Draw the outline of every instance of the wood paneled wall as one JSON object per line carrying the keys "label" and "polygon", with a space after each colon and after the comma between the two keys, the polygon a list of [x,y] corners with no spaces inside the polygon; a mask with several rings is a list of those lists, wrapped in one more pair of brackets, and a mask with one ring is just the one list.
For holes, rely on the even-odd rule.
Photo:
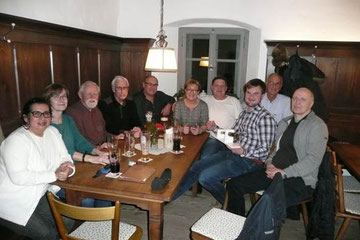
{"label": "wood paneled wall", "polygon": [[360,42],[309,42],[293,41],[289,42],[267,41],[268,49],[268,63],[267,74],[270,74],[272,69],[271,58],[271,54],[272,50],[277,43],[280,43],[286,47],[291,55],[298,51],[300,56],[312,62],[325,73],[326,77],[324,82],[319,85],[325,98],[329,113],[329,117],[328,126],[330,135],[338,140],[347,142],[360,144],[360,127],[359,123],[360,119]]}
{"label": "wood paneled wall", "polygon": [[86,81],[95,81],[101,88],[101,94],[104,98],[113,93],[110,84],[115,75],[122,75],[128,78],[130,85],[130,95],[140,90],[143,79],[151,73],[143,71],[148,50],[154,39],[127,39],[46,23],[8,15],[0,14],[0,37],[11,29],[11,22],[16,24],[15,30],[6,37],[12,40],[10,44],[4,41],[0,41],[0,102],[2,106],[0,112],[0,122],[5,134],[8,134],[21,124],[21,112],[23,104],[31,97],[42,95],[44,87],[52,83],[62,83],[70,90],[69,106],[78,100],[77,92],[80,84]]}

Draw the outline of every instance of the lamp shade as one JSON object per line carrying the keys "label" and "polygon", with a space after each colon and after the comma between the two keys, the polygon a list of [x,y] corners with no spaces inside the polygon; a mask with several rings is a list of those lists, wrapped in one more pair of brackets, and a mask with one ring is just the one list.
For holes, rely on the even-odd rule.
{"label": "lamp shade", "polygon": [[177,70],[177,64],[176,60],[175,51],[173,48],[153,47],[149,49],[149,50],[145,66],[145,71],[164,72],[176,72]]}

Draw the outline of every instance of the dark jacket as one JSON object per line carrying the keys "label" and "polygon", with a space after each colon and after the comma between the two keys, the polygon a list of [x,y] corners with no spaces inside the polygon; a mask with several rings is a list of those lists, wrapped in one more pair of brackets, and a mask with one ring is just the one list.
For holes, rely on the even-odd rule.
{"label": "dark jacket", "polygon": [[334,216],[335,215],[334,208],[334,200],[335,195],[334,190],[334,177],[331,168],[332,163],[330,162],[331,154],[330,152],[326,152],[324,156],[323,160],[320,166],[318,176],[318,181],[313,195],[312,208],[308,229],[307,236],[308,239],[318,238],[321,239],[334,239]]}
{"label": "dark jacket", "polygon": [[286,216],[286,205],[283,182],[281,174],[277,173],[274,178],[269,187],[265,191],[263,195],[258,202],[254,205],[245,221],[242,231],[237,239],[240,240],[274,240],[279,238],[280,231],[282,223]]}

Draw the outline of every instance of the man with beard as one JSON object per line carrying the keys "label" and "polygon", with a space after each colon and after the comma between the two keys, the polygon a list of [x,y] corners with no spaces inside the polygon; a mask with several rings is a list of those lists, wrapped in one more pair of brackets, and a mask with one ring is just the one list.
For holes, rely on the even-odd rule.
{"label": "man with beard", "polygon": [[124,138],[124,131],[132,131],[135,137],[139,137],[141,131],[140,126],[140,121],[138,115],[136,106],[134,101],[127,99],[129,90],[129,81],[125,77],[121,76],[117,76],[111,81],[112,90],[115,94],[107,98],[100,102],[99,107],[103,114],[106,124],[106,130],[110,133],[116,135],[120,139]]}
{"label": "man with beard", "polygon": [[105,127],[105,122],[103,116],[101,112],[97,107],[100,91],[99,86],[95,83],[91,81],[85,81],[80,87],[78,93],[80,100],[67,109],[67,113],[73,118],[80,133],[90,142],[94,145],[101,144],[105,139],[106,134]]}

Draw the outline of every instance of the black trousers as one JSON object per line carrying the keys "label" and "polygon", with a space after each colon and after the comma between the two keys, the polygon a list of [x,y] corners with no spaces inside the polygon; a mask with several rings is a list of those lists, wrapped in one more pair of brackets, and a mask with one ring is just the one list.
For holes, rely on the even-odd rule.
{"label": "black trousers", "polygon": [[[233,178],[228,182],[227,187],[229,198],[228,207],[228,211],[240,215],[245,216],[245,205],[244,194],[250,193],[254,193],[261,190],[264,190],[268,187],[272,180],[266,177],[265,169],[260,170],[243,175]],[[301,177],[285,178],[284,181],[284,189],[286,200],[287,207],[293,206],[299,204],[303,200],[311,196],[312,196],[313,190],[310,186],[306,186],[304,182]]]}

